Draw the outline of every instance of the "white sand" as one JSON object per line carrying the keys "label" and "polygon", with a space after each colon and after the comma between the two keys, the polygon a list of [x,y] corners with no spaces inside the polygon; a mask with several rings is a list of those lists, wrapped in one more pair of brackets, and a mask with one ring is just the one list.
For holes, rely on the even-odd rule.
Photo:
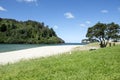
{"label": "white sand", "polygon": [[50,46],[40,47],[28,49],[15,51],[8,52],[0,53],[0,64],[14,63],[20,61],[20,60],[31,59],[42,57],[50,56],[58,54],[60,54],[71,51],[73,48],[77,47],[79,46],[73,45],[68,45],[66,46]]}

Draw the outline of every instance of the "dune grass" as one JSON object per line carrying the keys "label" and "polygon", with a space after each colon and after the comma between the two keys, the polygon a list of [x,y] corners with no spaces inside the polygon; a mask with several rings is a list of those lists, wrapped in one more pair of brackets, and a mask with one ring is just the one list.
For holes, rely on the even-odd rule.
{"label": "dune grass", "polygon": [[92,51],[73,51],[72,54],[67,53],[65,54],[49,57],[45,58],[35,59],[27,61],[23,61],[13,64],[1,65],[0,68],[0,80],[120,80],[120,45],[118,45],[114,47],[109,47]]}

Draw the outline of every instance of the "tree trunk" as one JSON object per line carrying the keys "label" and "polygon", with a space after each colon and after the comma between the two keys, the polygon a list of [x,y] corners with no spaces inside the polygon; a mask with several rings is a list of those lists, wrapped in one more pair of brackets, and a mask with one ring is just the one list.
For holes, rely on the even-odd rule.
{"label": "tree trunk", "polygon": [[115,42],[114,41],[113,46],[115,46]]}
{"label": "tree trunk", "polygon": [[103,48],[107,46],[107,42],[103,41],[100,41],[100,47]]}

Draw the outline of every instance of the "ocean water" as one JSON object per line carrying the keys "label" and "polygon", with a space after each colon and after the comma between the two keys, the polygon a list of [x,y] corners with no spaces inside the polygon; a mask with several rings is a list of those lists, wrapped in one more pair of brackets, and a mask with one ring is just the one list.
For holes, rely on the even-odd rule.
{"label": "ocean water", "polygon": [[26,49],[38,47],[47,46],[56,46],[60,45],[58,46],[67,45],[84,45],[86,44],[78,43],[65,43],[63,44],[0,44],[0,53],[5,52],[13,51]]}

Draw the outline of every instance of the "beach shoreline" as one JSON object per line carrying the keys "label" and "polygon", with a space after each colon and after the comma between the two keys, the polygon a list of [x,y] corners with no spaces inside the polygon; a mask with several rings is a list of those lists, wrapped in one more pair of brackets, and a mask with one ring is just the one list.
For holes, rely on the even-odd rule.
{"label": "beach shoreline", "polygon": [[68,52],[69,52],[76,47],[83,46],[81,45],[65,45],[61,46],[47,46],[32,48],[23,50],[13,51],[0,53],[0,65],[2,65],[10,63],[15,63],[20,61],[23,60],[33,59],[38,58],[50,56],[55,55],[62,54]]}

